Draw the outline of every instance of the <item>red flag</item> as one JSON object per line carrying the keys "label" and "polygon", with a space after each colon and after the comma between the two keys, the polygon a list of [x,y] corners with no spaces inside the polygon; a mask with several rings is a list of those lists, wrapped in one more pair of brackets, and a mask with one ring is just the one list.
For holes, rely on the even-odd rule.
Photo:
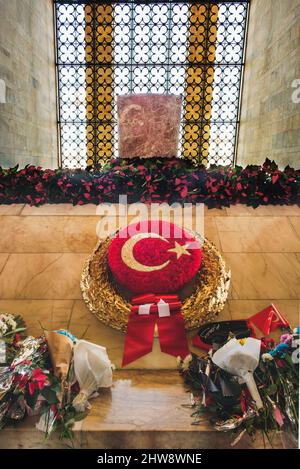
{"label": "red flag", "polygon": [[279,310],[277,306],[272,303],[270,306],[250,317],[249,319],[257,328],[263,332],[266,336],[270,334],[270,332],[281,326],[288,328],[290,327],[288,322]]}

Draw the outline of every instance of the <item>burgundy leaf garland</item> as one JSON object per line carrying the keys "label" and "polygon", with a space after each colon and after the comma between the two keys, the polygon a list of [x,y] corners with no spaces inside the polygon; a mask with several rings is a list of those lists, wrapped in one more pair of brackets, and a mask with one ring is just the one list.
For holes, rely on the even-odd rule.
{"label": "burgundy leaf garland", "polygon": [[280,205],[300,204],[299,190],[300,184],[300,171],[287,166],[284,170],[279,170],[277,164],[267,159],[262,166],[249,165],[244,168],[239,166],[231,167],[211,167],[207,169],[203,166],[193,166],[185,159],[158,159],[144,160],[135,158],[131,160],[113,160],[103,168],[90,171],[79,170],[45,169],[29,165],[22,169],[16,167],[8,169],[0,169],[0,204],[24,203],[37,206],[47,203],[70,203],[74,205],[81,205],[89,203],[97,204],[105,202],[117,203],[120,194],[128,195],[128,203],[140,202],[149,203],[153,202],[160,203],[204,203],[210,208],[234,205],[239,203],[254,207],[267,204]]}

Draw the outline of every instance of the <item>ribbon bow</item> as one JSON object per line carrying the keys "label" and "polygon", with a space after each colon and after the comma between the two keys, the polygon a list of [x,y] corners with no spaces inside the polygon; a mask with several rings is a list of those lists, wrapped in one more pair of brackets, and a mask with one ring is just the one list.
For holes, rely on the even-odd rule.
{"label": "ribbon bow", "polygon": [[155,325],[157,325],[161,351],[176,357],[180,356],[183,358],[190,353],[189,350],[185,333],[183,317],[181,313],[181,303],[177,295],[163,295],[159,296],[150,294],[132,298],[132,306],[125,339],[123,358],[122,366],[126,366],[133,361],[151,352],[152,350]]}

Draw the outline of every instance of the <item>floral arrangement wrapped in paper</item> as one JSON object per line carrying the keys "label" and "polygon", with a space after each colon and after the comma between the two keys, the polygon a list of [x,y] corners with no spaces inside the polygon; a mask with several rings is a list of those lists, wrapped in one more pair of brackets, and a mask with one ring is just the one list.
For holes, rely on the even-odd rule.
{"label": "floral arrangement wrapped in paper", "polygon": [[67,331],[45,331],[45,334],[37,338],[29,337],[19,341],[16,346],[15,355],[10,364],[0,368],[0,429],[11,422],[22,420],[27,415],[41,415],[37,428],[45,432],[46,436],[50,436],[54,430],[59,430],[61,438],[73,439],[72,427],[75,421],[84,418],[90,406],[87,400],[95,395],[98,388],[112,386],[112,366],[104,348],[76,338]]}
{"label": "floral arrangement wrapped in paper", "polygon": [[209,420],[216,430],[235,433],[234,446],[246,432],[252,437],[257,431],[262,431],[272,445],[272,434],[278,432],[282,435],[288,436],[289,445],[296,446],[298,432],[299,378],[299,356],[296,348],[299,341],[299,328],[295,328],[294,334],[290,331],[282,335],[277,345],[272,338],[266,337],[259,339],[251,337],[237,339],[229,336],[228,341],[216,350],[212,348],[206,356],[202,358],[194,354],[179,362],[179,369],[186,383],[192,392],[192,401],[188,406],[193,408],[194,424],[198,424],[204,418]]}

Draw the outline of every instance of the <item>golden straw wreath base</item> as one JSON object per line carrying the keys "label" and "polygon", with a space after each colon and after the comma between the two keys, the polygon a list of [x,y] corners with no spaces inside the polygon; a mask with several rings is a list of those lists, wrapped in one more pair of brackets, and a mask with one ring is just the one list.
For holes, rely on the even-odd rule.
{"label": "golden straw wreath base", "polygon": [[[123,332],[126,332],[127,328],[128,316],[132,305],[119,293],[117,288],[112,281],[107,259],[108,249],[112,239],[109,237],[100,241],[87,261],[84,267],[81,280],[81,287],[83,298],[91,312],[103,323]],[[202,246],[203,253],[203,257],[200,269],[194,280],[194,289],[191,295],[184,300],[182,304],[182,313],[184,317],[186,330],[194,329],[207,322],[213,320],[218,313],[222,310],[226,301],[230,284],[230,272],[226,267],[224,262],[220,254],[214,245],[205,239]]]}

